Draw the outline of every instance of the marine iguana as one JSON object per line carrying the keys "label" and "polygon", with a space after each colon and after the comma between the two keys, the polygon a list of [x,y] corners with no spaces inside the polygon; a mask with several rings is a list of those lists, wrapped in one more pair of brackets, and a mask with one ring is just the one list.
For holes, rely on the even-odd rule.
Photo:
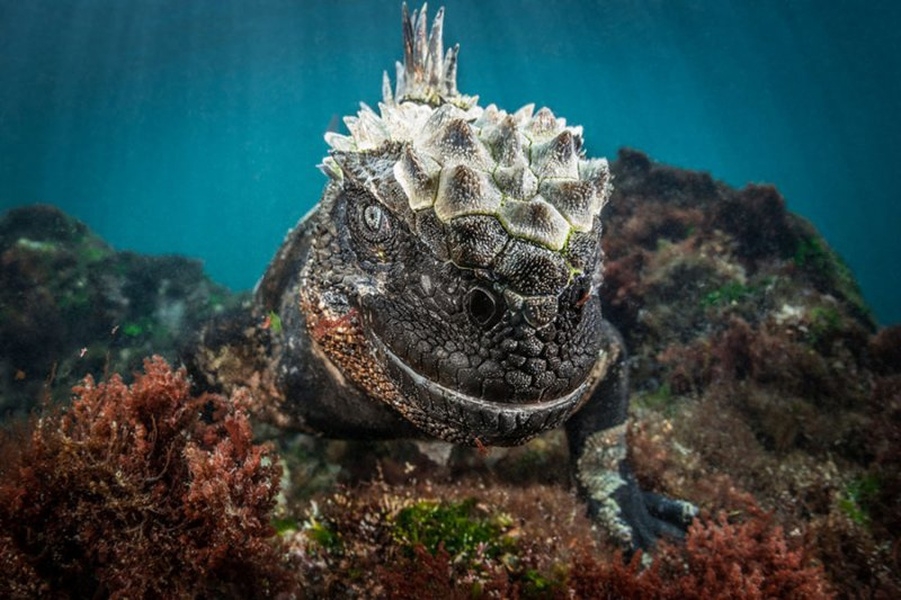
{"label": "marine iguana", "polygon": [[191,369],[216,385],[242,384],[249,371],[279,402],[272,418],[281,426],[330,436],[360,439],[433,437],[472,446],[519,445],[547,430],[565,425],[576,481],[592,516],[628,549],[649,548],[663,534],[679,537],[695,514],[691,504],[640,491],[626,462],[625,430],[628,402],[626,355],[620,334],[602,316],[598,290],[603,278],[600,212],[613,190],[607,160],[584,157],[582,129],[530,104],[510,113],[456,90],[458,45],[443,52],[443,7],[427,33],[426,5],[411,15],[403,4],[404,61],[398,65],[394,92],[386,72],[378,114],[363,103],[358,114],[344,119],[350,135],[325,134],[330,151],[320,166],[329,179],[319,204],[290,231],[256,289],[252,309],[240,328],[234,320],[215,323],[204,332]]}

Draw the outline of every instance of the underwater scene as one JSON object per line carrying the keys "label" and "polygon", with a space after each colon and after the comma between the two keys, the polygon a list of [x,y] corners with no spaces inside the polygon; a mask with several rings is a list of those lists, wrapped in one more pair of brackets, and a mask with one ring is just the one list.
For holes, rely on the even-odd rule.
{"label": "underwater scene", "polygon": [[887,1],[539,1],[257,0],[0,0],[0,598],[901,598],[901,236],[901,209],[893,179],[901,136],[901,5]]}

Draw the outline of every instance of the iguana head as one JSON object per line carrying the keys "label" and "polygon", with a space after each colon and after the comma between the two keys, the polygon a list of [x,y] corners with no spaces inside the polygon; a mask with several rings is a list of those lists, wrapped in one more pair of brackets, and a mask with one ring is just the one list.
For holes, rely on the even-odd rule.
{"label": "iguana head", "polygon": [[[357,116],[344,118],[350,135],[326,134],[331,151],[321,167],[331,179],[320,210],[329,224],[313,245],[308,280],[326,283],[307,286],[305,302],[329,308],[333,315],[351,315],[357,358],[348,363],[346,344],[325,351],[356,384],[391,404],[423,429],[445,439],[475,443],[517,443],[562,422],[583,400],[602,346],[600,307],[596,291],[601,282],[600,211],[612,191],[607,160],[584,158],[581,127],[572,127],[545,108],[535,112],[531,104],[509,114],[493,105],[481,108],[476,97],[461,95],[456,88],[457,47],[442,52],[443,9],[439,10],[430,33],[426,34],[426,6],[411,15],[403,8],[405,63],[398,64],[396,91],[392,94],[386,73],[379,113],[363,105]],[[309,325],[323,335],[322,323],[337,322],[332,315]]]}

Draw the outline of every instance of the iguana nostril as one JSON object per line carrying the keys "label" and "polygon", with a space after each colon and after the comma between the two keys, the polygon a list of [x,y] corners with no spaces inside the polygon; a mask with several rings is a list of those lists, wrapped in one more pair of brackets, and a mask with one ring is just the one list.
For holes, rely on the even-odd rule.
{"label": "iguana nostril", "polygon": [[569,300],[571,304],[577,308],[581,308],[591,297],[591,283],[585,275],[579,275],[572,284],[569,295]]}
{"label": "iguana nostril", "polygon": [[522,308],[523,318],[533,327],[539,329],[544,327],[552,322],[557,314],[557,307],[558,303],[557,298],[549,295],[544,297],[537,297],[527,298],[523,301]]}
{"label": "iguana nostril", "polygon": [[489,328],[498,322],[502,316],[503,308],[496,300],[493,294],[489,291],[480,287],[474,287],[465,296],[466,308],[471,319],[479,326],[485,328]]}

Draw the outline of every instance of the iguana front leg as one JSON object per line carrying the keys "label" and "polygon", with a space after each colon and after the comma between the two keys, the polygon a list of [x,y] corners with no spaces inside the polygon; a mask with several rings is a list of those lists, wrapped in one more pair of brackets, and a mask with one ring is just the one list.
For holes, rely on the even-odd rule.
{"label": "iguana front leg", "polygon": [[585,498],[591,518],[600,524],[622,545],[629,551],[651,549],[659,537],[682,538],[687,527],[698,512],[692,504],[640,490],[627,461],[626,433],[628,410],[628,377],[625,348],[620,335],[610,323],[605,321],[604,326],[607,331],[604,336],[609,342],[602,352],[610,363],[607,374],[599,384],[584,407],[567,422],[566,428],[574,472],[580,494]]}

